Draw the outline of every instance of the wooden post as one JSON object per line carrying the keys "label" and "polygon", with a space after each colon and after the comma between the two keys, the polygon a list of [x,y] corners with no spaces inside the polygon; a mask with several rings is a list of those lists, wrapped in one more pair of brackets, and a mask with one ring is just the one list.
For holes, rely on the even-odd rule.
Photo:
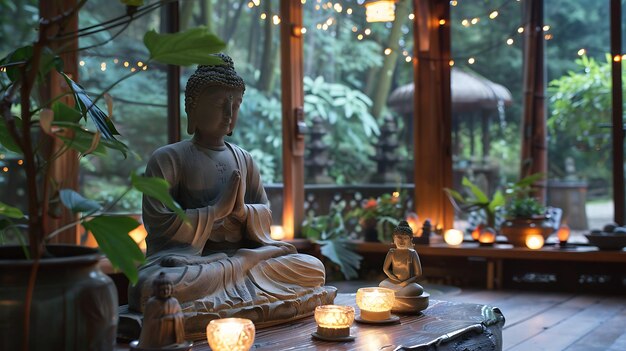
{"label": "wooden post", "polygon": [[[524,79],[523,116],[522,125],[520,178],[536,173],[547,174],[547,143],[545,93],[546,80],[544,58],[543,17],[543,0],[525,0],[524,7],[524,16],[525,20],[524,35],[525,39],[524,48]],[[534,184],[534,195],[541,201],[545,202],[547,180],[541,180]]]}
{"label": "wooden post", "polygon": [[[181,140],[180,115],[180,66],[174,65],[167,65],[167,117],[168,143],[174,143]],[[177,33],[180,29],[179,6],[179,1],[173,1],[165,5],[163,13],[167,33]]]}
{"label": "wooden post", "polygon": [[620,0],[611,0],[611,53],[613,58],[612,63],[612,141],[613,163],[613,190],[614,212],[614,221],[620,225],[625,225],[625,215],[624,162],[624,134],[622,76],[622,40],[621,36],[622,30],[622,12]]}
{"label": "wooden post", "polygon": [[[77,151],[69,149],[52,163],[49,173],[56,185],[50,186],[49,191],[44,191],[44,196],[49,197],[56,195],[50,191],[61,189],[72,189],[78,192],[78,173],[79,167]],[[60,55],[64,63],[63,71],[75,81],[79,82],[78,67],[78,38],[73,38],[61,43],[64,53]],[[46,19],[51,19],[77,6],[77,0],[64,0],[62,1],[39,1],[40,17]],[[40,92],[43,97],[42,101],[48,101],[69,89],[64,79],[59,74],[51,73],[48,77],[47,82]],[[57,218],[49,216],[50,209],[43,216],[44,232],[48,233],[76,221],[76,216],[61,205],[62,210]],[[79,244],[78,226],[74,226],[62,232],[51,240],[54,243]],[[44,146],[51,155],[65,145],[58,139],[49,138]],[[63,28],[63,32],[72,33],[78,31],[78,15],[70,18]],[[68,96],[61,101],[73,107],[72,98]]]}
{"label": "wooden post", "polygon": [[[423,219],[429,219],[435,227],[451,228],[454,217],[453,209],[443,190],[446,187],[452,187],[451,111],[450,66],[450,6],[448,0],[413,0],[415,13],[414,28],[414,112],[414,172],[416,213]],[[441,19],[446,20],[444,25],[438,24]]]}
{"label": "wooden post", "polygon": [[304,100],[303,83],[303,43],[300,31],[302,27],[302,5],[300,1],[286,0],[280,0],[281,31],[280,35],[282,107],[283,161],[283,228],[286,239],[293,239],[295,235],[299,234],[304,216],[304,134],[305,130],[303,108]]}

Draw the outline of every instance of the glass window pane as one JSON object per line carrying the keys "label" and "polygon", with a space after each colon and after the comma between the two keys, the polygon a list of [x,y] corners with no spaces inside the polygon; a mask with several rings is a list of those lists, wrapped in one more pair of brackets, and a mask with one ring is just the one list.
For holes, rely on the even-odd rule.
{"label": "glass window pane", "polygon": [[610,48],[610,1],[587,2],[579,1],[556,0],[545,2],[545,23],[550,26],[549,32],[554,36],[546,42],[546,53],[549,103],[548,107],[549,187],[549,203],[564,210],[564,218],[572,229],[574,234],[572,240],[587,241],[580,234],[588,229],[601,228],[606,224],[613,221],[611,140],[611,77]]}
{"label": "glass window pane", "polygon": [[[523,20],[520,2],[505,2],[498,4],[493,2],[451,1],[452,59],[451,63],[453,170],[453,188],[459,191],[466,192],[461,183],[465,176],[491,197],[506,181],[518,180],[520,163],[520,128],[522,117],[523,34],[519,32]],[[477,224],[487,221],[485,213],[462,213],[456,212],[455,227],[472,230]]]}
{"label": "glass window pane", "polygon": [[[379,219],[384,217],[399,220],[413,207],[410,199],[413,193],[412,127],[413,103],[413,8],[411,0],[397,1],[391,12],[395,16],[380,22],[367,22],[364,0],[346,1],[337,2],[307,1],[303,6],[305,34],[304,39],[304,68],[305,116],[311,132],[307,141],[305,162],[306,200],[305,209],[309,215],[324,215],[333,211],[331,204],[339,205],[344,215],[354,209],[361,209],[368,199],[378,200],[378,208],[382,210],[385,202],[401,200],[399,206],[388,206],[388,211],[376,214]],[[350,218],[348,225],[358,225],[358,218]],[[362,234],[357,226],[354,235]],[[386,227],[392,227],[391,223],[384,223]]]}
{"label": "glass window pane", "polygon": [[[79,37],[79,46],[83,48],[106,42],[106,44],[81,51],[79,58],[79,81],[89,94],[94,98],[105,91],[118,80],[123,80],[109,91],[113,104],[113,112],[112,119],[121,135],[119,139],[126,143],[132,152],[125,158],[120,152],[108,150],[108,157],[99,157],[87,156],[82,158],[80,178],[82,190],[89,198],[109,202],[113,201],[126,190],[129,183],[129,174],[133,171],[142,172],[151,153],[157,148],[167,143],[167,110],[166,73],[164,65],[144,63],[149,56],[142,43],[144,33],[151,29],[159,29],[161,22],[161,11],[157,9],[135,19],[125,28],[118,26],[93,35]],[[83,28],[106,21],[126,13],[126,7],[119,2],[89,1],[81,11],[79,27]],[[112,209],[118,211],[139,213],[141,209],[141,194],[133,190]],[[108,110],[105,102],[102,98],[98,104],[104,112]],[[101,11],[106,6],[107,11]]]}

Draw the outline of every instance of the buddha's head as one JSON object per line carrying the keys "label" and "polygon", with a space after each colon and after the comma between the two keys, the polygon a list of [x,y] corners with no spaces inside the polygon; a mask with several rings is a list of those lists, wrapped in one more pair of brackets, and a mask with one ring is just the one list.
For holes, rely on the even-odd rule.
{"label": "buddha's head", "polygon": [[172,296],[173,290],[173,285],[172,280],[168,279],[164,272],[161,272],[153,282],[153,295],[160,299],[167,299]]}
{"label": "buddha's head", "polygon": [[407,221],[400,221],[397,227],[394,228],[393,235],[393,239],[395,246],[399,249],[406,249],[413,248],[412,240],[413,234],[412,230]]}
{"label": "buddha's head", "polygon": [[189,134],[199,133],[204,137],[222,137],[231,133],[236,124],[239,109],[245,89],[244,80],[236,73],[232,59],[224,53],[214,55],[223,61],[223,65],[200,65],[188,80],[185,91],[185,108],[188,118],[188,125],[187,130]]}

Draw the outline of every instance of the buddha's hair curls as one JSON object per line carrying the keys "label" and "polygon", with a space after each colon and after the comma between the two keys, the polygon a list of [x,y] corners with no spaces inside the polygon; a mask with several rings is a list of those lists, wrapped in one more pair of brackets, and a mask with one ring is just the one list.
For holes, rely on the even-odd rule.
{"label": "buddha's hair curls", "polygon": [[212,55],[224,62],[220,65],[199,65],[196,71],[192,74],[187,82],[185,92],[185,112],[188,114],[196,108],[198,100],[202,92],[208,87],[213,86],[240,89],[245,92],[245,84],[242,78],[235,72],[233,60],[227,55],[222,53]]}

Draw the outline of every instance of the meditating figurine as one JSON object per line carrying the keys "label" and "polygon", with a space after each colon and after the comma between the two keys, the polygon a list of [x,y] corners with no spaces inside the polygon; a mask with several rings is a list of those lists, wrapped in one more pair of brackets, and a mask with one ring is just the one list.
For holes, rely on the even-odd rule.
{"label": "meditating figurine", "polygon": [[157,278],[153,281],[153,295],[147,302],[145,308],[142,328],[138,344],[134,350],[139,350],[148,349],[152,350],[159,349],[190,349],[190,343],[185,341],[184,318],[179,302],[172,296],[173,288],[172,282],[161,272]]}
{"label": "meditating figurine", "polygon": [[384,262],[383,269],[388,278],[381,282],[378,286],[391,289],[395,291],[395,302],[392,310],[395,312],[418,312],[424,309],[428,306],[428,298],[429,294],[425,293],[423,287],[415,282],[422,276],[422,269],[418,254],[413,248],[412,239],[412,229],[406,221],[401,221],[398,226],[394,229],[393,236],[393,240],[396,247],[389,250]]}
{"label": "meditating figurine", "polygon": [[174,283],[174,296],[180,301],[184,313],[187,338],[197,340],[205,338],[205,327],[211,319],[235,316],[251,319],[257,326],[277,323],[311,314],[317,305],[332,303],[336,294],[336,288],[324,287],[325,273],[323,264],[313,256],[298,254],[293,245],[270,239],[271,210],[261,180],[259,169],[248,152],[224,140],[235,128],[245,88],[244,81],[236,74],[231,58],[223,54],[218,54],[224,65],[200,66],[189,78],[185,92],[185,110],[188,116],[188,132],[194,138],[158,148],[152,155],[147,166],[146,175],[165,179],[171,184],[170,194],[181,205],[190,221],[186,223],[159,201],[146,195],[143,200],[143,219],[147,232],[147,263],[140,268],[138,285],[129,287],[129,310],[142,312],[149,296],[151,283],[162,270]]}

